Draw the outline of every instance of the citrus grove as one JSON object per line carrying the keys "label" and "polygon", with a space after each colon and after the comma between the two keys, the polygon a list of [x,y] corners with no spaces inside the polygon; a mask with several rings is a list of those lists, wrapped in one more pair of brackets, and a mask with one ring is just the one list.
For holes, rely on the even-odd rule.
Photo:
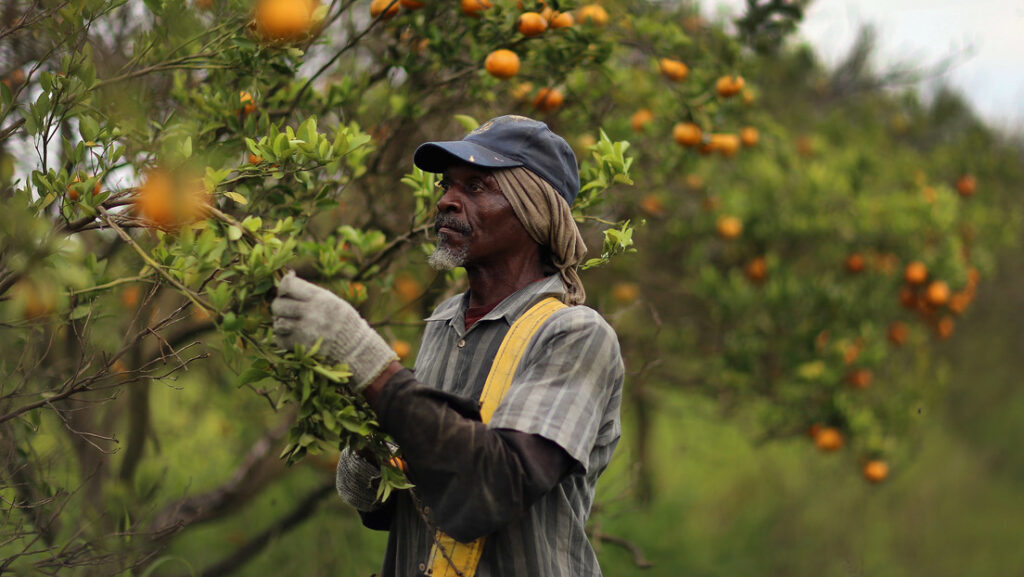
{"label": "citrus grove", "polygon": [[[172,574],[235,571],[304,519],[333,491],[333,458],[346,445],[381,456],[381,497],[409,485],[366,404],[345,391],[346,366],[325,366],[313,350],[280,351],[273,345],[268,307],[277,278],[291,268],[351,301],[411,366],[423,319],[440,299],[465,288],[460,272],[437,274],[424,265],[438,190],[434,176],[411,168],[411,152],[422,141],[458,138],[486,118],[511,112],[540,118],[569,140],[581,161],[582,191],[573,210],[591,249],[584,276],[592,304],[617,326],[628,366],[626,415],[634,421],[639,498],[651,498],[648,416],[659,393],[696,392],[751,418],[751,435],[766,439],[801,439],[876,485],[912,458],[910,407],[929,392],[902,386],[899,368],[934,340],[955,338],[957,318],[969,311],[979,283],[994,272],[994,252],[1013,241],[1019,212],[1008,200],[1009,183],[1022,174],[1013,154],[950,95],[925,106],[914,95],[852,90],[785,41],[801,19],[801,3],[757,3],[731,27],[705,21],[693,7],[624,0],[595,3],[513,0],[414,1],[219,0],[130,3],[124,0],[74,0],[60,3],[8,2],[0,40],[0,188],[6,209],[0,214],[0,442],[5,509],[0,537],[0,568],[28,574]],[[219,522],[262,498],[286,503],[263,528],[233,538],[228,552],[203,542],[203,525]],[[289,479],[310,468],[316,480],[295,490]],[[870,85],[870,70],[853,79]]]}

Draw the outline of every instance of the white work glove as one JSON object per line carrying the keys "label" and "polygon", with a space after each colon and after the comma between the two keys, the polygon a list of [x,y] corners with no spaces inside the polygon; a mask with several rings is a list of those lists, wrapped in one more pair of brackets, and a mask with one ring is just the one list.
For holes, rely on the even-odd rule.
{"label": "white work glove", "polygon": [[275,340],[280,347],[289,350],[300,344],[309,349],[320,339],[324,339],[317,354],[334,363],[346,363],[353,374],[348,385],[355,391],[360,391],[381,375],[390,363],[398,360],[398,356],[384,340],[378,335],[349,303],[327,290],[297,277],[294,272],[288,272],[278,285],[277,295],[271,307],[274,318]]}

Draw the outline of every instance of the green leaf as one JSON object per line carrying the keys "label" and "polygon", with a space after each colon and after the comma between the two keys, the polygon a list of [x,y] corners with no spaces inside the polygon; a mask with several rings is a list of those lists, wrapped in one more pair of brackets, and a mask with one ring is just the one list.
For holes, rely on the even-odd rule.
{"label": "green leaf", "polygon": [[248,200],[242,195],[236,192],[232,191],[227,191],[222,194],[235,202],[241,205],[248,205]]}
{"label": "green leaf", "polygon": [[189,135],[182,144],[181,147],[181,152],[183,157],[187,159],[191,157],[192,153],[192,139]]}
{"label": "green leaf", "polygon": [[454,119],[458,122],[468,131],[472,131],[477,129],[480,125],[480,124],[476,119],[471,116],[463,114],[455,114]]}
{"label": "green leaf", "polygon": [[243,235],[242,230],[235,226],[230,226],[227,230],[227,234],[228,238],[232,241],[236,241],[240,239]]}

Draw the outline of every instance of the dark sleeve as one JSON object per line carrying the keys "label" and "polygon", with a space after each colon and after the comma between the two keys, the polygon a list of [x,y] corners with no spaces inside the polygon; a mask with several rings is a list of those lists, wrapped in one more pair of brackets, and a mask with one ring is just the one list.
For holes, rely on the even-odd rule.
{"label": "dark sleeve", "polygon": [[418,498],[422,501],[430,523],[459,541],[467,542],[495,531],[523,514],[533,503],[557,484],[575,462],[559,445],[540,436],[507,429],[492,429],[481,423],[475,404],[419,384],[410,370],[402,370],[389,379],[374,404],[382,429],[391,435],[400,447]]}

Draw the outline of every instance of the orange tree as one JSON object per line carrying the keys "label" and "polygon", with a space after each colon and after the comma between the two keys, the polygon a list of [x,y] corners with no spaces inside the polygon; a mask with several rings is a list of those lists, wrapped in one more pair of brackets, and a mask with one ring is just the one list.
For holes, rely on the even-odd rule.
{"label": "orange tree", "polygon": [[[645,250],[614,271],[591,273],[593,302],[612,313],[639,296],[661,314],[660,324],[637,315],[616,316],[629,357],[638,414],[650,409],[645,382],[681,383],[740,407],[762,410],[769,436],[791,435],[817,423],[853,440],[866,456],[883,456],[908,404],[902,393],[879,394],[887,351],[876,335],[900,311],[892,305],[901,281],[885,274],[916,258],[949,289],[948,303],[929,305],[930,285],[911,285],[916,308],[938,329],[954,295],[964,292],[995,228],[988,180],[1003,166],[964,166],[977,179],[969,210],[951,191],[947,164],[971,148],[952,133],[939,157],[928,148],[929,111],[912,102],[876,104],[907,122],[906,140],[888,143],[866,123],[853,135],[839,131],[852,123],[817,106],[807,119],[769,101],[778,75],[811,84],[821,77],[779,47],[799,19],[801,3],[751,1],[734,34],[700,20],[693,8],[625,0],[600,4],[466,0],[462,4],[412,1],[218,0],[174,1],[70,0],[5,3],[0,43],[6,67],[0,93],[0,179],[5,209],[0,215],[0,293],[3,311],[0,411],[5,508],[0,566],[18,571],[105,574],[163,563],[157,552],[201,523],[229,515],[286,473],[278,459],[328,464],[323,454],[347,444],[389,453],[368,409],[341,389],[346,367],[323,366],[312,351],[278,352],[270,339],[267,303],[281,270],[290,267],[345,296],[409,359],[425,311],[462,285],[460,276],[430,274],[421,264],[437,193],[432,176],[409,168],[412,149],[427,139],[457,138],[481,119],[508,112],[536,116],[569,138],[581,160],[582,191],[574,210],[593,249],[589,269],[632,249],[637,212],[646,213]],[[267,544],[268,536],[291,528],[334,488],[326,478],[286,514],[210,567],[216,573],[234,570]],[[158,448],[171,444],[209,445],[215,436],[237,456],[208,467],[163,463]],[[211,401],[168,424],[154,398],[172,384],[204,388]],[[626,273],[634,284],[605,297],[598,281]],[[382,494],[405,485],[399,472],[384,465]],[[978,232],[969,263],[960,259],[964,226]],[[866,391],[844,385],[861,369],[873,371]],[[906,176],[906,165],[919,159],[924,177]],[[935,201],[922,203],[916,191],[929,184]]]}

